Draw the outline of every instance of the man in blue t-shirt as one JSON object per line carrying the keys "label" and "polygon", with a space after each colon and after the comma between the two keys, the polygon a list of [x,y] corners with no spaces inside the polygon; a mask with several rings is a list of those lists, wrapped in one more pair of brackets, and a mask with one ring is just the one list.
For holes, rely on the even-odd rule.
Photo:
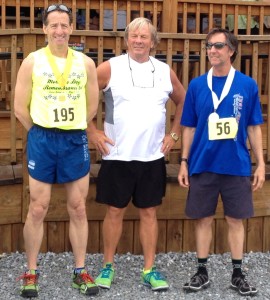
{"label": "man in blue t-shirt", "polygon": [[[238,42],[235,36],[227,30],[214,28],[208,34],[206,40],[206,46],[208,58],[212,67],[209,72],[192,80],[187,91],[181,122],[183,127],[182,140],[182,155],[178,179],[180,186],[189,188],[186,206],[186,213],[188,217],[197,220],[196,227],[196,242],[198,265],[198,270],[188,283],[183,286],[185,290],[197,291],[208,286],[209,282],[207,268],[207,260],[212,237],[212,225],[218,201],[219,194],[223,202],[224,213],[228,226],[228,241],[231,251],[233,271],[230,285],[242,295],[253,295],[257,293],[257,289],[248,283],[242,271],[242,264],[244,237],[243,219],[253,217],[253,209],[252,192],[262,187],[265,180],[265,165],[263,157],[262,140],[262,135],[260,126],[263,122],[256,81],[234,69],[232,64],[237,54]],[[257,164],[254,174],[253,182],[250,181],[251,171],[251,161],[247,143],[248,139]]]}

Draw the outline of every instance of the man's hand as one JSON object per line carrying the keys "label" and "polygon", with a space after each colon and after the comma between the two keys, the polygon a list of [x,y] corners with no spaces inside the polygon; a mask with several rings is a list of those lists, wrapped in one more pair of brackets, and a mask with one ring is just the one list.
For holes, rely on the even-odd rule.
{"label": "man's hand", "polygon": [[107,145],[107,143],[113,146],[114,144],[114,142],[105,135],[104,131],[98,130],[92,131],[88,130],[87,132],[88,132],[89,141],[94,144],[94,145],[96,148],[100,153],[100,154],[105,156],[109,154],[109,149]]}

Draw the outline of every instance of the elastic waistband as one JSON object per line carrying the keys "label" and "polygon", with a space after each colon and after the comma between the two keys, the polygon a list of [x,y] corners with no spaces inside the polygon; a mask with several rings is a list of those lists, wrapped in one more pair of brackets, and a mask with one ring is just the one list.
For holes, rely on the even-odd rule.
{"label": "elastic waistband", "polygon": [[85,130],[79,129],[70,129],[66,130],[58,128],[52,127],[54,128],[49,128],[43,127],[37,124],[34,124],[34,126],[43,130],[52,132],[57,133],[80,133],[84,131]]}

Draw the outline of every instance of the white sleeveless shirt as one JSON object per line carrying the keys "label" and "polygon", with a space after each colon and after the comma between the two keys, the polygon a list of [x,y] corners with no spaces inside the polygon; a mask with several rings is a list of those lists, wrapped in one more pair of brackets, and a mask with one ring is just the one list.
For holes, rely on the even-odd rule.
{"label": "white sleeveless shirt", "polygon": [[165,134],[166,116],[166,103],[173,88],[170,77],[170,69],[168,65],[151,56],[149,61],[141,64],[132,60],[127,54],[112,58],[109,61],[111,68],[111,77],[107,87],[103,90],[105,99],[105,119],[104,126],[105,134],[115,142],[114,146],[108,145],[110,151],[109,155],[102,157],[106,160],[116,160],[129,161],[133,160],[144,161],[152,161],[160,158],[164,156],[161,151],[162,143]]}

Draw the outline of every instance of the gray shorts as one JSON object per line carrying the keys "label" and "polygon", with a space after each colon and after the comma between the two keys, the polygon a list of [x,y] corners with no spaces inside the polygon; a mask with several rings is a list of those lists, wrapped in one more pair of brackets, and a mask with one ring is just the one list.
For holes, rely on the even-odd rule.
{"label": "gray shorts", "polygon": [[198,219],[215,215],[219,195],[220,195],[223,203],[224,215],[230,217],[237,219],[244,219],[252,217],[254,213],[252,197],[252,190],[250,177],[236,176],[211,173],[202,173],[193,175],[189,178],[190,182],[190,186],[187,199],[186,208],[186,215],[193,219]]}

